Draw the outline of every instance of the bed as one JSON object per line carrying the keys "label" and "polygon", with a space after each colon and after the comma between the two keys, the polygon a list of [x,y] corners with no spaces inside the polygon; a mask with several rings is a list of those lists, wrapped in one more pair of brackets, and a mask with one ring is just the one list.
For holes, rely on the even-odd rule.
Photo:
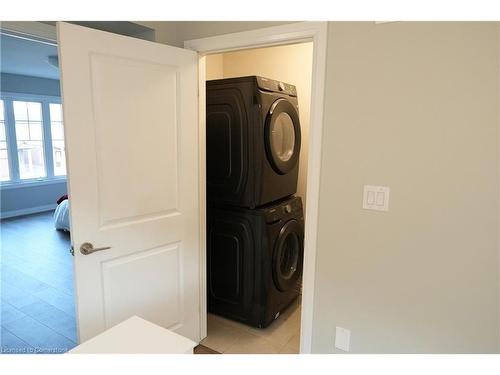
{"label": "bed", "polygon": [[69,201],[70,200],[66,199],[61,202],[58,205],[55,210],[54,215],[54,219],[55,227],[57,230],[61,230],[69,232],[70,231],[69,214]]}

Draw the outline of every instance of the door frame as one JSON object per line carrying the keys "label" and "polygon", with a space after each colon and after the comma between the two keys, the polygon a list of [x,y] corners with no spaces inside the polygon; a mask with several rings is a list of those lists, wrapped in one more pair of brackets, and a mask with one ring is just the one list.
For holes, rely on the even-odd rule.
{"label": "door frame", "polygon": [[328,22],[299,22],[277,26],[198,39],[189,40],[184,42],[184,48],[199,52],[199,140],[200,149],[199,158],[199,164],[200,237],[200,338],[207,337],[206,250],[206,164],[205,135],[206,125],[205,120],[206,112],[205,103],[206,55],[248,49],[300,43],[313,41],[313,54],[309,135],[306,209],[305,218],[304,260],[303,273],[303,288],[301,310],[301,320],[300,353],[312,353],[313,311],[319,202],[321,167],[321,152],[323,128],[323,116],[327,50],[327,38]]}

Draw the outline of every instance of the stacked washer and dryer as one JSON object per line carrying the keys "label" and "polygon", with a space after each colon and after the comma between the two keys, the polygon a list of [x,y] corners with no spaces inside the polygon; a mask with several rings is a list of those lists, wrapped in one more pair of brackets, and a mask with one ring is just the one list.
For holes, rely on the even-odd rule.
{"label": "stacked washer and dryer", "polygon": [[213,313],[257,327],[267,327],[300,293],[303,260],[304,222],[301,197],[295,197],[297,186],[301,137],[296,87],[292,85],[258,76],[206,81],[207,210],[207,274],[208,310]]}

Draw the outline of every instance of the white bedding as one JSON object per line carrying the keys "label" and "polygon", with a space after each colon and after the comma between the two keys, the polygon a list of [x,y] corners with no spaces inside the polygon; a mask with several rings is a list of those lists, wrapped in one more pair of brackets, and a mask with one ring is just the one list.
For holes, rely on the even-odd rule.
{"label": "white bedding", "polygon": [[66,199],[57,206],[55,211],[54,214],[54,218],[55,228],[59,230],[64,230],[69,232],[70,230],[69,215],[69,201],[70,200]]}

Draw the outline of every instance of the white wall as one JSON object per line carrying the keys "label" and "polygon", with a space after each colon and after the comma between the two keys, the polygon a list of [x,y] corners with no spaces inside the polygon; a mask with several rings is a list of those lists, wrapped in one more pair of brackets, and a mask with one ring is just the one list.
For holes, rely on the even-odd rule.
{"label": "white wall", "polygon": [[[499,329],[498,294],[498,127],[499,45],[497,25],[493,23],[371,23],[329,22],[327,71],[316,281],[314,304],[313,347],[314,352],[333,352],[335,325],[351,329],[351,352],[389,353],[408,352],[448,353],[463,352],[496,352]],[[366,184],[388,184],[391,188],[390,212],[385,213],[362,211],[361,206],[362,185]],[[210,31],[190,25],[188,31],[180,25],[177,34],[199,37],[239,31],[220,25]]]}
{"label": "white wall", "polygon": [[299,166],[299,174],[297,190],[297,195],[302,197],[305,203],[306,192],[307,162],[309,130],[312,63],[312,43],[302,43],[291,45],[247,50],[207,56],[207,79],[227,78],[254,75],[258,75],[292,84],[297,87],[299,106],[299,113],[301,125],[301,150]]}

